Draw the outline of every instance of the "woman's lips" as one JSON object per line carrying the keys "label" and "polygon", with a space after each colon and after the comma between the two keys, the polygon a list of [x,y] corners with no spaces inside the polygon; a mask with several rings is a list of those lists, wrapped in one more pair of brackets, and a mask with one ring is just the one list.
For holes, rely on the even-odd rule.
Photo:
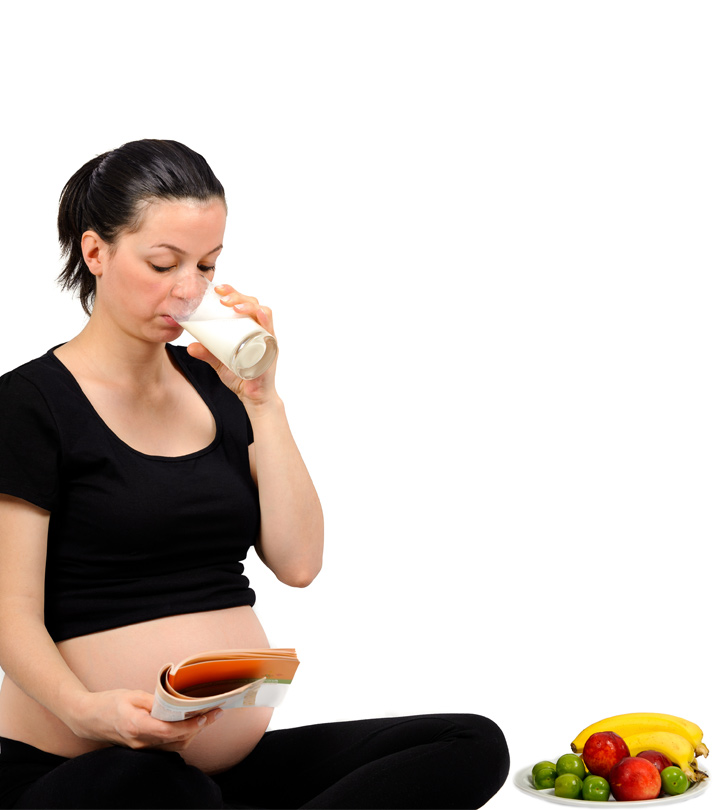
{"label": "woman's lips", "polygon": [[182,328],[171,316],[167,315],[163,315],[161,316],[169,326],[177,327],[178,328]]}

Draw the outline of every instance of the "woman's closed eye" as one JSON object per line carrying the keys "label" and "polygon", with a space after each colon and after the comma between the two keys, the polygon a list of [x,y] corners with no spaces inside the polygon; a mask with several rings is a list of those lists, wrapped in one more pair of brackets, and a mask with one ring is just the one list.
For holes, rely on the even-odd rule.
{"label": "woman's closed eye", "polygon": [[[173,269],[176,266],[174,265],[166,267],[162,267],[151,263],[151,265],[155,271],[160,272],[167,272]],[[198,269],[204,272],[208,272],[214,270],[215,266],[198,265]]]}

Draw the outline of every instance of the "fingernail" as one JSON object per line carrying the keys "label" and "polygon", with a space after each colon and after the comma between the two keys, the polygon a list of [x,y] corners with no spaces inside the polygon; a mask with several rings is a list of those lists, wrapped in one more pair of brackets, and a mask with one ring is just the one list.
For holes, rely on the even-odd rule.
{"label": "fingernail", "polygon": [[234,306],[234,309],[239,312],[245,311],[247,305],[243,304],[238,304]]}
{"label": "fingernail", "polygon": [[230,301],[232,296],[231,295],[228,295],[221,297],[221,301],[225,302],[229,302]]}
{"label": "fingernail", "polygon": [[215,291],[221,294],[222,293],[226,291],[227,287],[224,285],[219,285],[215,287]]}
{"label": "fingernail", "polygon": [[200,726],[204,725],[207,721],[207,716],[203,715],[201,715],[198,719],[198,725]]}

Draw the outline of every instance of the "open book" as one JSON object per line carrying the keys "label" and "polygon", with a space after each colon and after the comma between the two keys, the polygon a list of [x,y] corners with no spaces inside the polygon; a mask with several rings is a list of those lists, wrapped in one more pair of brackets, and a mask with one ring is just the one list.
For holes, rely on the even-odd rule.
{"label": "open book", "polygon": [[299,664],[295,650],[291,648],[268,649],[225,650],[204,652],[186,659],[177,664],[168,664],[162,667],[157,679],[152,716],[160,720],[179,721],[208,711],[216,707],[235,708],[256,706],[277,707],[284,697]]}

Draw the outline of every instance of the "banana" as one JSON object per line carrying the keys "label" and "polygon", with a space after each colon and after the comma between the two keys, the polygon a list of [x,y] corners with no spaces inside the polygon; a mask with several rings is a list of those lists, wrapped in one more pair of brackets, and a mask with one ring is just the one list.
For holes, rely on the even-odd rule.
{"label": "banana", "polygon": [[673,715],[657,713],[629,713],[606,718],[595,723],[580,732],[571,745],[571,749],[576,753],[580,754],[588,738],[594,733],[604,731],[613,731],[627,741],[626,737],[653,731],[666,732],[680,735],[692,744],[695,756],[706,756],[710,753],[703,741],[703,733],[701,728],[694,723]]}
{"label": "banana", "polygon": [[665,731],[647,731],[637,734],[623,737],[632,757],[643,751],[649,750],[658,751],[666,756],[674,764],[681,768],[691,782],[698,782],[708,775],[698,769],[693,744],[688,739],[681,735]]}

